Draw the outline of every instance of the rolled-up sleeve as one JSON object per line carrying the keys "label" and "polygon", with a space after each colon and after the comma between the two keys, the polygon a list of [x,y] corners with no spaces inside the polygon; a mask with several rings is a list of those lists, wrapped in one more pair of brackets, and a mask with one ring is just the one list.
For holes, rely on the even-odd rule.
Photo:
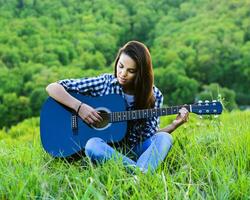
{"label": "rolled-up sleeve", "polygon": [[71,79],[59,80],[58,83],[62,85],[67,91],[75,91],[81,93],[88,93],[94,96],[100,95],[102,94],[104,89],[107,87],[108,81],[108,75],[106,74],[101,75],[96,77],[85,78],[75,79]]}

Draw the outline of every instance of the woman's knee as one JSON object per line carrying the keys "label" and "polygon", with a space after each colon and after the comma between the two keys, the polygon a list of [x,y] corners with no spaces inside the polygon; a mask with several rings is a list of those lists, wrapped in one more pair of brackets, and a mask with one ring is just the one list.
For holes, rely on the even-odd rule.
{"label": "woman's knee", "polygon": [[99,144],[103,142],[103,139],[96,137],[92,137],[94,138],[90,138],[87,142],[85,146],[85,151],[86,155],[90,155],[95,154],[95,149],[99,146],[101,145]]}
{"label": "woman's knee", "polygon": [[159,132],[155,134],[155,136],[157,139],[158,140],[163,142],[164,143],[168,142],[170,146],[171,145],[172,147],[173,140],[172,135],[166,132]]}

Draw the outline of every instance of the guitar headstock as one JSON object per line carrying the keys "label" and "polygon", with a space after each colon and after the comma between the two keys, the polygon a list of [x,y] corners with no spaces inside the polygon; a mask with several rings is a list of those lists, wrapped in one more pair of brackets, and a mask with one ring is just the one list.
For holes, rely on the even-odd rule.
{"label": "guitar headstock", "polygon": [[206,100],[205,102],[199,101],[199,102],[192,105],[191,106],[192,112],[200,115],[208,115],[213,114],[217,115],[222,113],[223,108],[221,102],[217,101],[214,101],[210,102]]}

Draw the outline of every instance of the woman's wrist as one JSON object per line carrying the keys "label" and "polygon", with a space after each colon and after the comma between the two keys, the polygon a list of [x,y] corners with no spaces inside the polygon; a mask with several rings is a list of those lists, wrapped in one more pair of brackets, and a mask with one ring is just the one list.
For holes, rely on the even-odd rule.
{"label": "woman's wrist", "polygon": [[82,102],[78,100],[76,102],[75,100],[72,106],[72,107],[75,112],[76,113],[78,112],[76,111],[80,112],[78,111],[80,105]]}
{"label": "woman's wrist", "polygon": [[175,120],[174,119],[171,125],[174,130],[180,126],[180,124]]}
{"label": "woman's wrist", "polygon": [[77,108],[76,112],[77,116],[83,104],[83,102],[80,102],[80,103]]}

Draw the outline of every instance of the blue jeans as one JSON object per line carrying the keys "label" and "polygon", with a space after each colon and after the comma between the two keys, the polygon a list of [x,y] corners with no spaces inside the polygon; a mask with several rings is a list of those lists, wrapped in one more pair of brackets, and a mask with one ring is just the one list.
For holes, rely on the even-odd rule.
{"label": "blue jeans", "polygon": [[99,162],[103,162],[113,158],[116,160],[120,158],[125,166],[132,166],[137,167],[144,173],[148,171],[154,172],[164,159],[171,148],[172,144],[172,136],[165,132],[159,132],[154,135],[143,142],[139,144],[132,149],[131,149],[138,157],[137,161],[135,161],[117,151],[100,138],[96,137],[89,139],[86,144],[85,149],[85,154],[93,161]]}

